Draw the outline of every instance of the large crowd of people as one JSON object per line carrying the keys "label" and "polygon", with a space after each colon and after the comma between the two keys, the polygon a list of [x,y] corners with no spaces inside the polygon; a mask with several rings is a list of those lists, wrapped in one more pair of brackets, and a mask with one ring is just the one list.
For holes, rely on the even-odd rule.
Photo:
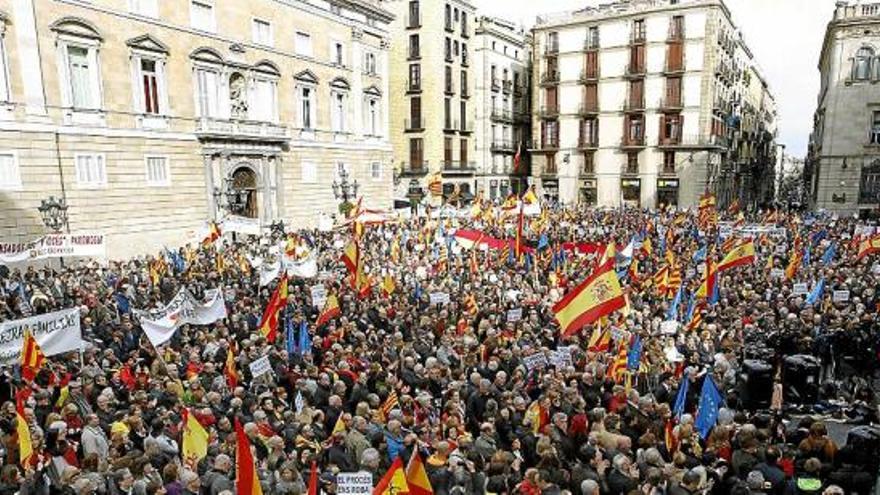
{"label": "large crowd of people", "polygon": [[[33,381],[24,380],[16,366],[5,368],[0,380],[2,451],[0,494],[229,494],[236,493],[236,421],[249,437],[262,494],[305,494],[315,465],[319,493],[337,493],[339,473],[368,472],[376,485],[396,460],[422,459],[433,494],[634,494],[875,494],[880,440],[869,433],[834,439],[830,430],[877,423],[880,338],[880,256],[858,257],[859,241],[873,234],[866,222],[830,215],[726,212],[708,226],[697,212],[547,208],[523,221],[525,256],[459,241],[454,233],[464,228],[493,239],[515,239],[519,228],[517,214],[494,207],[453,219],[426,217],[318,231],[273,232],[260,237],[226,234],[212,242],[128,260],[68,260],[67,266],[10,266],[0,271],[0,322],[67,308],[79,308],[85,352],[49,356]],[[615,262],[627,305],[565,336],[554,318],[553,306],[591,273],[611,242],[616,245]],[[211,325],[183,325],[167,343],[157,347],[146,338],[132,310],[164,307],[183,287],[200,299],[209,289],[221,289],[227,316]],[[287,252],[316,257],[318,272],[313,278],[290,277],[287,301],[278,315],[278,337],[270,343],[259,327],[279,279],[267,279],[266,268]],[[717,297],[696,297],[708,264],[748,237],[756,247],[755,261],[720,273]],[[184,415],[191,414],[210,435],[204,459],[182,457]],[[20,460],[14,396],[23,388],[31,390],[23,409],[35,454]],[[368,288],[352,287],[352,277],[340,256],[356,235]],[[703,383],[711,379],[723,397],[710,426],[702,428]],[[325,307],[311,299],[320,292],[338,298],[339,314],[315,326]],[[254,378],[249,364],[268,356],[272,371]],[[622,348],[626,349],[626,371],[611,374]],[[229,380],[229,354],[238,380]]]}

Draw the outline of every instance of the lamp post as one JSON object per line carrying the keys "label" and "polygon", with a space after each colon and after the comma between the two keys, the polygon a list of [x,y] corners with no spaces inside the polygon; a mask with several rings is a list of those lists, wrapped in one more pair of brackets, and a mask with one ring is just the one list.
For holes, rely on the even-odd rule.
{"label": "lamp post", "polygon": [[339,206],[339,212],[346,216],[353,207],[351,201],[358,196],[359,183],[355,180],[349,183],[349,173],[343,168],[339,173],[339,182],[334,180],[331,185],[332,190],[335,198],[341,202]]}
{"label": "lamp post", "polygon": [[407,198],[409,199],[411,207],[412,215],[415,218],[418,214],[418,207],[420,202],[424,197],[425,195],[417,180],[411,179],[408,187]]}
{"label": "lamp post", "polygon": [[[47,199],[42,199],[39,207],[37,207],[44,225],[56,234],[60,233],[65,227],[69,234],[68,213],[68,206],[63,198],[59,199],[51,196]],[[64,268],[64,264],[63,257],[59,257],[61,267]]]}
{"label": "lamp post", "polygon": [[248,195],[249,191],[242,189],[235,189],[232,185],[231,179],[225,179],[223,188],[214,188],[213,194],[219,206],[231,214],[238,215],[242,214],[247,207]]}

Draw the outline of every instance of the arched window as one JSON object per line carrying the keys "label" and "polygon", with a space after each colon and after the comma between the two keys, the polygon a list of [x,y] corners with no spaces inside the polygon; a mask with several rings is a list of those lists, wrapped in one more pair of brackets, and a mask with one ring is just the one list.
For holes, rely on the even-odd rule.
{"label": "arched window", "polygon": [[870,78],[871,70],[871,64],[874,54],[874,50],[869,47],[861,47],[856,53],[853,64],[853,79],[860,81],[868,80]]}

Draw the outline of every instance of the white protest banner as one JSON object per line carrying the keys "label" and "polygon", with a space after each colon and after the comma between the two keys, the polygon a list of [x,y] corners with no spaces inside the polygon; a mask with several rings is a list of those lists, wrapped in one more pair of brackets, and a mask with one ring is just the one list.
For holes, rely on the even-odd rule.
{"label": "white protest banner", "polygon": [[775,253],[779,255],[785,255],[787,252],[787,246],[784,244],[777,244],[775,248]]}
{"label": "white protest banner", "polygon": [[522,308],[516,308],[507,311],[506,318],[506,322],[514,322],[518,321],[522,319]]}
{"label": "white protest banner", "polygon": [[571,349],[567,346],[562,346],[550,352],[549,363],[559,369],[566,368],[573,365],[571,354]]}
{"label": "white protest banner", "polygon": [[23,332],[27,328],[37,341],[44,355],[50,356],[79,350],[83,344],[81,333],[79,309],[75,308],[14,320],[7,321],[0,323],[0,365],[9,365],[19,362],[23,344]]}
{"label": "white protest banner", "polygon": [[793,295],[797,296],[801,295],[805,295],[809,293],[808,284],[806,283],[796,283],[793,287]]}
{"label": "white protest banner", "polygon": [[832,300],[834,302],[845,302],[849,301],[850,297],[850,290],[834,290]]}
{"label": "white protest banner", "polygon": [[318,284],[310,287],[311,298],[313,305],[317,308],[323,308],[326,302],[327,295],[325,286],[322,284]]}
{"label": "white protest banner", "polygon": [[229,215],[222,220],[221,228],[221,232],[234,232],[249,235],[253,235],[257,236],[261,234],[259,219],[233,215]]}
{"label": "white protest banner", "polygon": [[528,371],[532,371],[534,369],[540,369],[546,367],[547,363],[547,359],[545,355],[541,352],[527,356],[523,357],[523,361]]}
{"label": "white protest banner", "polygon": [[673,335],[677,333],[679,328],[679,322],[675,320],[668,320],[660,323],[660,332],[665,335]]}
{"label": "white protest banner", "polygon": [[299,259],[295,259],[285,255],[283,258],[283,264],[289,276],[304,278],[312,278],[316,277],[318,273],[317,258],[314,252],[310,252],[304,257]]}
{"label": "white protest banner", "polygon": [[336,483],[337,487],[336,492],[340,495],[368,495],[372,494],[373,488],[373,479],[372,474],[366,471],[361,471],[350,473],[342,472],[337,474],[336,479]]}
{"label": "white protest banner", "polygon": [[106,236],[102,234],[50,234],[31,242],[25,243],[0,243],[0,264],[7,264],[40,260],[49,258],[66,257],[106,257]]}
{"label": "white protest banner", "polygon": [[268,356],[264,356],[248,364],[249,368],[253,378],[256,378],[265,374],[271,371],[271,367]]}
{"label": "white protest banner", "polygon": [[279,277],[281,265],[278,261],[270,264],[263,264],[260,268],[259,274],[260,276],[260,287],[269,285],[272,281]]}
{"label": "white protest banner", "polygon": [[776,269],[772,269],[770,274],[771,278],[783,278],[785,273],[783,269],[775,268]]}
{"label": "white protest banner", "polygon": [[440,304],[449,304],[450,300],[449,294],[444,292],[434,292],[429,295],[429,302],[431,305]]}
{"label": "white protest banner", "polygon": [[178,328],[184,324],[203,325],[209,325],[227,316],[225,303],[219,290],[212,289],[205,292],[205,298],[202,302],[198,300],[186,289],[181,289],[175,296],[164,308],[152,310],[133,310],[133,314],[137,317],[144,332],[154,346],[159,346],[171,339]]}

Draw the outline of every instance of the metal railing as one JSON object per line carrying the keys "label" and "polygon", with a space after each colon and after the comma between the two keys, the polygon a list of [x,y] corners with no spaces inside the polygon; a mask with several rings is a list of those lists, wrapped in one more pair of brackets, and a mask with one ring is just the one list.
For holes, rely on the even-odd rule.
{"label": "metal railing", "polygon": [[260,137],[286,139],[290,138],[287,127],[282,125],[270,122],[251,120],[203,118],[197,121],[195,132],[198,134],[208,134],[253,137]]}
{"label": "metal railing", "polygon": [[545,84],[550,85],[559,83],[559,71],[547,71],[541,74],[541,84]]}

